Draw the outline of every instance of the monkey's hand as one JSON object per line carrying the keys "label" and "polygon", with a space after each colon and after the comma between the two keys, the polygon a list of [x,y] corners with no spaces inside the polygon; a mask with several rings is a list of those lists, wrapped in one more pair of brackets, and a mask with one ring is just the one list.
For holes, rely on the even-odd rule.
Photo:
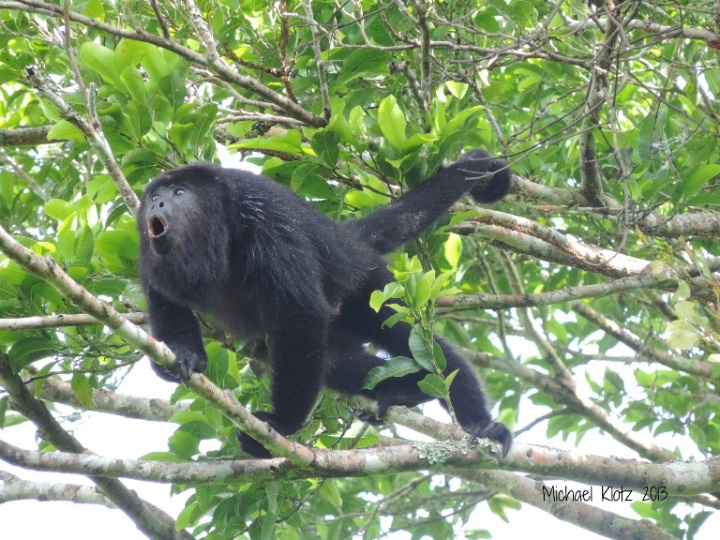
{"label": "monkey's hand", "polygon": [[509,190],[512,180],[509,165],[505,162],[499,159],[491,157],[483,150],[476,149],[464,154],[460,160],[449,167],[455,169],[465,176],[467,180],[475,181],[476,185],[469,191],[471,195],[478,203],[493,203],[503,198]]}
{"label": "monkey's hand", "polygon": [[486,438],[497,442],[501,445],[503,458],[506,456],[512,444],[513,437],[512,434],[504,424],[495,421],[491,421],[487,425],[478,428],[471,432],[471,440],[475,440],[477,438]]}
{"label": "monkey's hand", "polygon": [[[237,436],[241,449],[246,453],[256,458],[271,458],[272,456],[268,450],[258,442],[250,436],[242,431],[238,431]],[[258,412],[253,415],[260,420],[267,423],[277,432],[285,436],[289,435],[298,430],[284,425],[272,413],[262,412]]]}
{"label": "monkey's hand", "polygon": [[172,368],[161,366],[151,361],[151,366],[154,372],[162,379],[172,382],[188,384],[192,372],[203,373],[207,367],[208,363],[207,357],[204,351],[195,351],[188,347],[184,346],[174,346],[170,345],[170,349],[175,353],[175,362]]}

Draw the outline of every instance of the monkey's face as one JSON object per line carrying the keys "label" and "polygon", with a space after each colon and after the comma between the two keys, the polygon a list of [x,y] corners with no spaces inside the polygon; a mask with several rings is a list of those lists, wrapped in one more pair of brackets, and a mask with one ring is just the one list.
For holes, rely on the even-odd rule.
{"label": "monkey's face", "polygon": [[144,196],[143,204],[146,229],[152,249],[157,255],[165,255],[185,237],[192,238],[192,231],[188,229],[191,225],[189,217],[197,211],[194,193],[186,186],[180,184],[172,183],[167,185],[149,186]]}

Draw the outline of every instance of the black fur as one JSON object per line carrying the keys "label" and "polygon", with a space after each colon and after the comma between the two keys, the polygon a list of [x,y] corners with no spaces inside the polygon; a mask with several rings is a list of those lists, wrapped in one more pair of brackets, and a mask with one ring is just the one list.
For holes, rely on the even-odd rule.
{"label": "black fur", "polygon": [[[339,225],[285,188],[267,178],[239,170],[225,169],[209,164],[192,165],[162,173],[146,187],[137,219],[141,240],[139,273],[147,294],[153,336],[166,342],[176,355],[174,371],[153,364],[156,372],[167,380],[186,382],[192,372],[203,372],[208,365],[200,333],[192,309],[209,313],[231,333],[253,339],[269,338],[272,367],[272,413],[255,414],[285,436],[297,431],[305,422],[323,384],[349,394],[364,394],[377,399],[381,415],[393,404],[413,406],[432,399],[417,387],[425,372],[383,381],[370,391],[361,390],[366,373],[384,361],[366,352],[362,344],[372,342],[393,356],[411,356],[408,344],[410,325],[400,323],[389,329],[382,323],[395,312],[387,307],[376,313],[369,306],[370,293],[385,286],[392,278],[381,256],[420,234],[445,212],[451,204],[468,191],[480,202],[500,200],[510,187],[509,166],[477,149],[383,208],[363,218]],[[447,359],[447,373],[460,370],[450,388],[451,401],[461,427],[473,435],[497,440],[507,453],[513,437],[504,425],[494,422],[487,409],[481,385],[469,366],[447,343],[438,339]],[[267,451],[248,435],[238,433],[244,450],[256,456],[269,456]]]}

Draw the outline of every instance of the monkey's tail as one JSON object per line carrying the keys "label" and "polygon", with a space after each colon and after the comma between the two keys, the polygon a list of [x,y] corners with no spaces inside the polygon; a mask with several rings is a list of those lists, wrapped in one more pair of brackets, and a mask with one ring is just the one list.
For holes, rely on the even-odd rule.
{"label": "monkey's tail", "polygon": [[501,160],[490,157],[484,150],[474,150],[467,153],[458,161],[440,170],[427,180],[389,204],[359,219],[343,225],[349,229],[363,242],[369,245],[382,254],[391,252],[418,236],[444,214],[454,202],[469,191],[472,197],[479,203],[489,203],[498,201],[508,192],[511,182],[511,174],[508,164]]}

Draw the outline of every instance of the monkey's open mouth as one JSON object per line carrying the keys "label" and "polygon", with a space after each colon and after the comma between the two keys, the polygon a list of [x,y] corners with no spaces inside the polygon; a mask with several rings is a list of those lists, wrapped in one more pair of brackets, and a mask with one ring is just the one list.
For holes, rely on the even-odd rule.
{"label": "monkey's open mouth", "polygon": [[155,215],[150,218],[148,225],[148,231],[151,238],[157,238],[161,236],[166,233],[168,229],[168,225],[162,217]]}

